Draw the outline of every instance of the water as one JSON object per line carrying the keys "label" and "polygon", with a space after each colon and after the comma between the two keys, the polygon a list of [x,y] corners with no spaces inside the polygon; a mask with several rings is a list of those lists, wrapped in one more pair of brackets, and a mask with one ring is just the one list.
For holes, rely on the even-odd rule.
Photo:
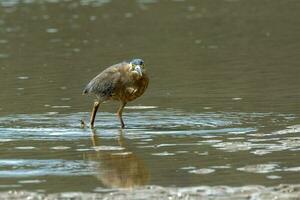
{"label": "water", "polygon": [[[191,199],[200,195],[204,197],[246,198],[250,196],[265,199],[286,194],[290,198],[299,196],[300,165],[298,161],[300,146],[299,98],[300,70],[299,49],[299,3],[291,1],[204,1],[79,1],[42,1],[0,1],[0,192],[1,196],[33,197],[47,195],[51,198],[70,196],[117,198],[137,199],[141,196],[163,198],[172,196],[179,199],[187,196]],[[88,81],[107,66],[134,57],[142,57],[150,74],[150,85],[144,96],[129,104],[124,113],[124,118],[127,128],[120,131],[118,121],[114,113],[117,109],[117,103],[106,103],[101,105],[96,120],[96,131],[80,127],[80,120],[88,121],[93,99],[80,94]]]}
{"label": "water", "polygon": [[164,111],[157,108],[135,110],[126,114],[125,119],[129,128],[122,130],[118,129],[119,124],[114,114],[110,113],[99,113],[97,122],[97,129],[92,131],[88,128],[81,128],[79,120],[89,113],[51,114],[21,114],[4,116],[0,118],[1,149],[0,170],[0,190],[4,191],[14,189],[51,193],[76,191],[87,192],[104,192],[108,189],[140,187],[150,185],[187,187],[203,185],[207,186],[226,185],[230,186],[255,185],[274,186],[282,183],[291,184],[298,184],[300,167],[297,159],[300,146],[299,139],[300,125],[290,126],[297,121],[296,116],[289,114],[267,113],[251,113],[225,112],[215,113],[211,112],[193,113],[170,109]]}

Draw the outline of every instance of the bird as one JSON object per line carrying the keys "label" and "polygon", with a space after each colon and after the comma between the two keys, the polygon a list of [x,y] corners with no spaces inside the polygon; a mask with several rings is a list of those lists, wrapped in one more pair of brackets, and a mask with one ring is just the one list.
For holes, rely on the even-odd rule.
{"label": "bird", "polygon": [[144,61],[139,58],[135,58],[128,62],[126,61],[113,65],[109,67],[104,70],[90,81],[85,87],[83,91],[83,95],[93,95],[97,98],[94,102],[93,107],[90,118],[90,128],[94,128],[94,123],[97,111],[101,103],[112,100],[118,101],[120,102],[120,106],[117,112],[117,116],[120,122],[122,130],[125,126],[122,116],[123,110],[127,103],[134,100],[144,94],[144,93],[148,86],[149,82],[149,78],[146,71]]}

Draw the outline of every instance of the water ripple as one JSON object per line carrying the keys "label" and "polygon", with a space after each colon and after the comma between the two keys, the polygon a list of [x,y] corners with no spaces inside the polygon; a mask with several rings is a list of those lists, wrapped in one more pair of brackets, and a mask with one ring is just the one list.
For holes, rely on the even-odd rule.
{"label": "water ripple", "polygon": [[0,177],[27,177],[42,176],[50,175],[59,176],[70,176],[89,175],[93,174],[93,170],[90,164],[80,160],[69,160],[51,159],[47,160],[25,159],[0,159]]}
{"label": "water ripple", "polygon": [[[268,118],[276,118],[276,124],[284,123],[291,116],[280,115],[276,115],[272,113],[214,113],[210,112],[202,113],[187,113],[176,110],[155,111],[149,110],[142,112],[129,112],[125,114],[124,119],[128,128],[126,130],[127,137],[136,137],[149,139],[148,135],[201,135],[230,134],[235,135],[251,133],[264,126],[264,120]],[[47,113],[45,114],[19,114],[0,117],[0,133],[3,141],[8,140],[28,139],[35,140],[76,140],[90,135],[89,129],[80,129],[80,120],[84,118],[88,122],[89,113],[73,113],[69,114]],[[96,127],[100,129],[102,137],[115,137],[120,125],[114,113],[98,113],[96,120]],[[299,126],[294,126],[283,130],[274,132],[269,134],[285,134],[299,132]],[[247,144],[240,144],[248,150]],[[228,143],[229,148],[232,143]],[[292,141],[284,141],[290,143]]]}

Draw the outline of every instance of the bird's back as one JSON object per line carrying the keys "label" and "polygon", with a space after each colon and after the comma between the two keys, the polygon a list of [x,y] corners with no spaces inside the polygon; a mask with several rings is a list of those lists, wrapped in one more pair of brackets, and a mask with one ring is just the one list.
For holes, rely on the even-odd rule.
{"label": "bird's back", "polygon": [[115,65],[114,65],[107,68],[91,80],[86,86],[83,91],[83,94],[93,94],[103,96],[103,97],[111,95],[111,94],[115,88],[119,78],[120,78],[120,68],[124,68],[125,64],[126,63],[120,63]]}

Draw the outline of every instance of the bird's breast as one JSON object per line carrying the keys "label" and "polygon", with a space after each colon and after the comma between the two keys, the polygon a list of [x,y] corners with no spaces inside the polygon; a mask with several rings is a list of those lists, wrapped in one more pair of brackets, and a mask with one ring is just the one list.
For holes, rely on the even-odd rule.
{"label": "bird's breast", "polygon": [[131,82],[127,84],[126,85],[124,88],[120,89],[119,93],[114,97],[114,99],[121,100],[126,102],[131,101],[141,96],[145,91],[148,85],[148,78],[142,77],[142,78]]}

